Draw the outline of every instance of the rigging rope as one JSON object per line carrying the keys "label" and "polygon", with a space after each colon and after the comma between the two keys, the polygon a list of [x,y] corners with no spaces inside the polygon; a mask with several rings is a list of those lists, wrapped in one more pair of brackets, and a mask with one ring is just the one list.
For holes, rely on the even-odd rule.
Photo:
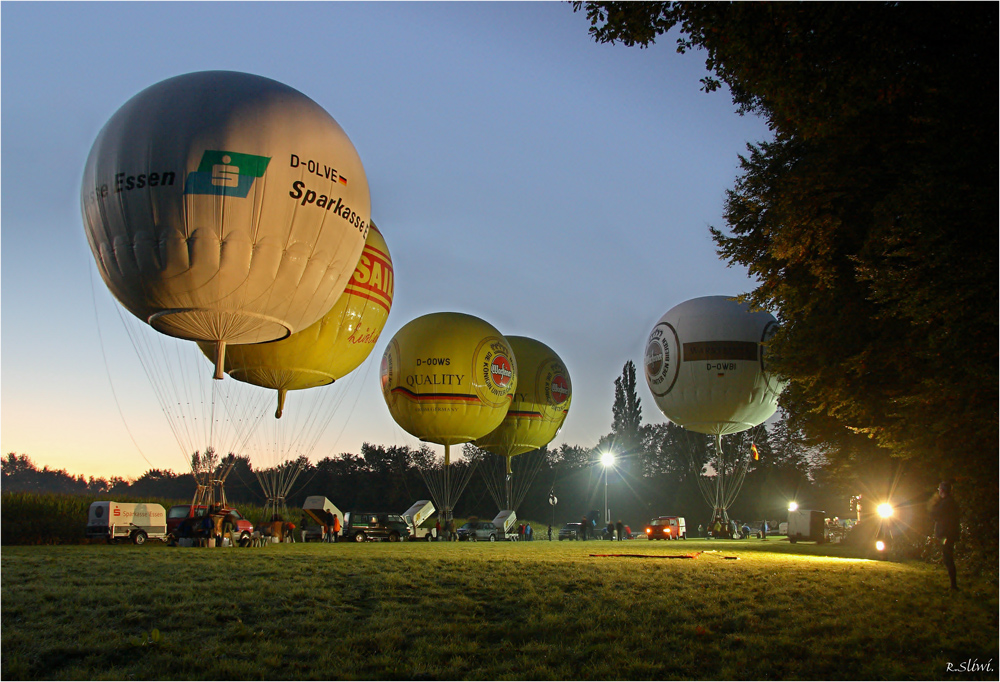
{"label": "rigging rope", "polygon": [[429,490],[436,507],[442,512],[444,518],[450,520],[455,505],[471,479],[478,462],[474,459],[469,459],[456,463],[444,463],[450,446],[446,446],[446,457],[436,462],[430,467],[423,467],[418,470]]}
{"label": "rigging rope", "polygon": [[[705,501],[713,510],[713,514],[719,514],[728,522],[728,510],[736,500],[742,488],[752,457],[750,447],[737,447],[737,452],[727,457],[722,446],[722,436],[717,433],[714,437],[715,451],[715,462],[707,461],[706,465],[712,466],[716,473],[713,477],[703,475],[704,464],[699,471],[696,460],[696,448],[693,446],[686,448],[689,463],[697,481],[699,489]],[[754,443],[762,434],[766,437],[766,428],[761,424],[750,429],[745,437],[739,438],[740,442],[748,438]]]}
{"label": "rigging rope", "polygon": [[522,502],[545,461],[545,449],[539,449],[510,458],[512,471],[517,463],[516,471],[508,475],[506,458],[482,449],[474,448],[481,454],[478,458],[482,460],[480,467],[489,493],[499,509],[516,511]]}

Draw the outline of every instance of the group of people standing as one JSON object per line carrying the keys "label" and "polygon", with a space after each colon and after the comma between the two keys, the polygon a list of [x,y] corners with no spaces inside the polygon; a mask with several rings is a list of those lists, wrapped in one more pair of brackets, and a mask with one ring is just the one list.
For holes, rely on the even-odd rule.
{"label": "group of people standing", "polygon": [[732,519],[724,520],[721,516],[717,516],[707,527],[701,524],[697,527],[699,537],[734,539],[747,539],[754,535],[765,541],[771,526],[766,519],[754,524],[758,530],[754,531],[749,523]]}
{"label": "group of people standing", "polygon": [[[342,527],[340,517],[328,509],[324,512],[319,512],[317,516],[313,516],[313,520],[321,522],[321,534],[320,541],[327,543],[335,543],[340,535]],[[299,526],[301,533],[300,539],[304,544],[307,540],[308,531],[306,526],[310,525],[310,519],[304,512],[300,518]]]}
{"label": "group of people standing", "polygon": [[458,536],[454,519],[447,520],[443,527],[439,518],[435,524],[435,539],[439,541],[458,541]]}
{"label": "group of people standing", "polygon": [[631,538],[631,531],[630,527],[624,524],[622,520],[618,520],[616,524],[609,521],[606,528],[606,534],[604,539],[621,541],[622,540]]}
{"label": "group of people standing", "polygon": [[[582,540],[587,540],[589,536],[594,539],[617,540],[631,539],[631,530],[629,526],[624,524],[620,518],[616,523],[608,522],[606,527],[602,527],[599,531],[595,521],[589,519],[585,516],[581,520],[579,531],[577,535],[577,539]],[[551,541],[551,527],[549,533],[549,538]]]}
{"label": "group of people standing", "polygon": [[237,542],[235,535],[237,517],[230,511],[226,511],[219,505],[212,505],[202,517],[192,516],[187,518],[179,524],[174,534],[177,539],[192,539],[200,546],[208,546],[223,547],[223,538],[228,538],[234,547]]}
{"label": "group of people standing", "polygon": [[336,543],[341,531],[341,522],[338,515],[327,509],[325,515],[325,522],[323,526],[323,535],[322,542]]}

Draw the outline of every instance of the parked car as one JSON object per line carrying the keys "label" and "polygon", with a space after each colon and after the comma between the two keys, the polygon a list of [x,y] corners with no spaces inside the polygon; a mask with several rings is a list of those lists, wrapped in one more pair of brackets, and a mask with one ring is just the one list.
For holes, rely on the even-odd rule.
{"label": "parked car", "polygon": [[668,516],[663,516],[652,519],[646,529],[646,535],[648,540],[654,540],[667,539],[665,540],[687,539],[686,528],[686,522],[684,517]]}
{"label": "parked car", "polygon": [[410,535],[409,525],[401,515],[377,512],[348,512],[345,516],[345,523],[341,534],[346,538],[359,542],[363,542],[367,540],[386,540],[393,542],[408,539]]}
{"label": "parked car", "polygon": [[469,522],[457,529],[457,533],[459,541],[466,540],[470,541],[485,540],[495,542],[499,536],[499,529],[491,522]]}
{"label": "parked car", "polygon": [[576,540],[581,539],[581,530],[582,524],[577,522],[578,523],[568,523],[564,525],[564,527],[559,530],[558,537],[558,541],[567,540]]}
{"label": "parked car", "polygon": [[[168,511],[166,523],[168,533],[177,537],[179,525],[189,518],[193,518],[200,521],[206,514],[209,508],[205,505],[196,505],[192,514],[190,504],[172,506]],[[240,545],[249,542],[254,530],[253,524],[241,515],[239,511],[231,507],[221,507],[221,513],[234,516],[236,520],[236,529],[233,534]]]}

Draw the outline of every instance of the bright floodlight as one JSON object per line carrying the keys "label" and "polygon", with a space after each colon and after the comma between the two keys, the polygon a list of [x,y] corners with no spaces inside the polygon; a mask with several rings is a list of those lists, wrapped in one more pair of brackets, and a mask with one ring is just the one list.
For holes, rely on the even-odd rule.
{"label": "bright floodlight", "polygon": [[792,512],[796,511],[798,508],[798,503],[793,501],[789,503],[788,510]]}
{"label": "bright floodlight", "polygon": [[892,516],[893,512],[892,506],[888,503],[883,503],[878,505],[877,510],[878,514],[883,518],[887,518]]}
{"label": "bright floodlight", "polygon": [[884,541],[880,540],[876,540],[876,550],[880,552],[885,551],[886,546],[885,545]]}
{"label": "bright floodlight", "polygon": [[601,463],[606,467],[612,466],[615,462],[615,457],[613,453],[609,452],[606,452],[601,455]]}

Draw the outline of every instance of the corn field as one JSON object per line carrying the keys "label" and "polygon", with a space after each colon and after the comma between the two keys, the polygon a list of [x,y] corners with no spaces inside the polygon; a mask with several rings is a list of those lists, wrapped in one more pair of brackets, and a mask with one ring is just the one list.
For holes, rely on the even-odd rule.
{"label": "corn field", "polygon": [[[109,500],[108,496],[55,494],[49,493],[12,492],[0,494],[0,545],[30,545],[85,544],[92,541],[85,537],[89,506],[96,501]],[[121,496],[114,499],[119,502],[143,502],[160,504],[166,509],[178,504],[189,504],[191,500],[148,498],[138,499]],[[261,506],[240,505],[238,510],[256,526],[263,518],[264,510]]]}

